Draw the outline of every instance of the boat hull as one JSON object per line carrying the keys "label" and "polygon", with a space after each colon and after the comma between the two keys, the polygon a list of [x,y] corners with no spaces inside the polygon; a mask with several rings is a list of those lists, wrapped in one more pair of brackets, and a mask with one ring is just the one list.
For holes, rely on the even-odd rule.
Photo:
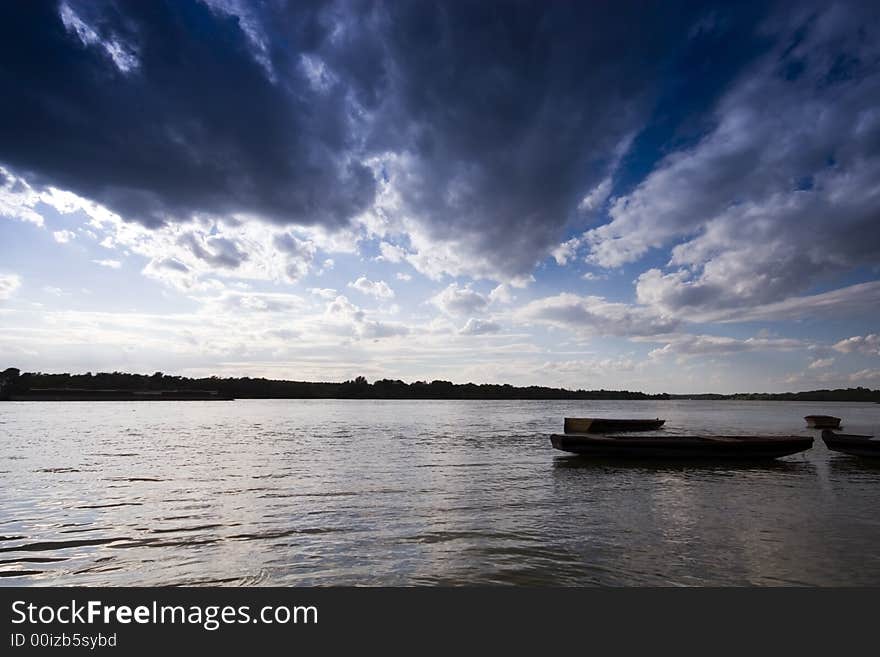
{"label": "boat hull", "polygon": [[874,440],[872,436],[845,434],[836,434],[832,431],[826,429],[822,434],[823,441],[830,450],[849,455],[867,458],[880,459],[880,440]]}
{"label": "boat hull", "polygon": [[804,418],[809,428],[826,429],[836,429],[840,427],[841,419],[833,416],[815,415],[809,415]]}
{"label": "boat hull", "polygon": [[664,425],[665,420],[659,419],[623,419],[601,418],[577,418],[565,417],[564,422],[564,434],[602,433],[657,430]]}
{"label": "boat hull", "polygon": [[810,437],[793,436],[775,437],[714,437],[692,436],[670,437],[611,437],[587,434],[553,434],[550,439],[554,448],[575,454],[611,458],[623,458],[677,460],[748,460],[773,459],[801,452],[811,447],[814,440]]}

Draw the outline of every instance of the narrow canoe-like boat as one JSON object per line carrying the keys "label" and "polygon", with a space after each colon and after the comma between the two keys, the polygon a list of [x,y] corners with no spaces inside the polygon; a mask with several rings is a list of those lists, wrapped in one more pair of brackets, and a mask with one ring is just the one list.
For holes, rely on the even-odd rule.
{"label": "narrow canoe-like boat", "polygon": [[604,457],[656,459],[674,460],[679,459],[706,459],[739,460],[771,459],[793,454],[809,449],[813,443],[813,437],[793,436],[657,436],[650,437],[632,436],[608,436],[593,434],[555,434],[551,436],[551,444],[557,449],[578,454]]}
{"label": "narrow canoe-like boat", "polygon": [[850,455],[873,458],[880,458],[880,440],[876,440],[873,436],[849,434],[842,434],[836,433],[830,430],[823,430],[822,434],[822,438],[828,449]]}
{"label": "narrow canoe-like boat", "polygon": [[649,431],[659,429],[666,421],[658,419],[622,419],[600,418],[577,418],[565,417],[564,422],[564,433],[569,434],[618,432],[637,431]]}
{"label": "narrow canoe-like boat", "polygon": [[809,415],[804,418],[810,428],[825,429],[836,429],[840,427],[841,419],[837,417],[824,415]]}

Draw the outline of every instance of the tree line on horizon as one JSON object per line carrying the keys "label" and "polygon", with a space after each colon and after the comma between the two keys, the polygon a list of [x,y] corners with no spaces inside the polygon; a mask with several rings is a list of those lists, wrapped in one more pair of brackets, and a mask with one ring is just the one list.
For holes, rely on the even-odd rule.
{"label": "tree line on horizon", "polygon": [[378,399],[426,399],[437,398],[460,399],[663,399],[669,396],[662,394],[652,395],[640,392],[599,390],[589,391],[536,386],[519,387],[508,384],[456,384],[445,380],[417,381],[409,384],[398,379],[380,379],[370,383],[363,375],[343,382],[308,382],[245,377],[216,377],[192,378],[165,374],[159,372],[149,375],[114,372],[110,373],[52,374],[38,372],[9,374],[6,395],[39,390],[43,391],[88,390],[124,391],[137,390],[160,391],[216,391],[222,395],[238,398],[355,398]]}
{"label": "tree line on horizon", "polygon": [[343,382],[308,382],[245,377],[212,377],[194,378],[157,373],[150,375],[116,372],[106,372],[78,374],[23,373],[14,367],[0,373],[0,399],[19,394],[35,391],[213,391],[225,396],[237,398],[306,398],[421,399],[456,399],[633,400],[701,399],[712,400],[829,401],[867,401],[880,402],[880,391],[861,387],[855,388],[778,393],[697,394],[653,394],[624,390],[574,390],[542,386],[515,386],[508,384],[456,384],[446,380],[418,381],[409,384],[399,379],[380,379],[370,383],[363,375]]}

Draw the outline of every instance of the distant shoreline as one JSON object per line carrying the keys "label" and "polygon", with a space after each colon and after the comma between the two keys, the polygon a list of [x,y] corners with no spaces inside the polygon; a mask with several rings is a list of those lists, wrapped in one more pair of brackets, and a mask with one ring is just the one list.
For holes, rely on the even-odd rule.
{"label": "distant shoreline", "polygon": [[363,377],[339,383],[309,382],[243,377],[220,378],[216,377],[194,378],[166,375],[160,372],[150,375],[125,373],[67,374],[23,373],[14,367],[0,373],[0,401],[128,401],[266,399],[305,399],[500,400],[718,400],[845,402],[880,402],[880,390],[856,388],[777,393],[691,394],[647,393],[623,390],[573,390],[540,386],[513,386],[509,384],[457,384],[447,381],[418,381],[408,384],[400,380],[382,379],[370,383]]}

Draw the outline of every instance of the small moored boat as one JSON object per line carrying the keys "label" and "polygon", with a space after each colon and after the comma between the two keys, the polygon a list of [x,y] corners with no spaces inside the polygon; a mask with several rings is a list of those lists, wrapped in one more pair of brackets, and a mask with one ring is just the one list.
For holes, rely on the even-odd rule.
{"label": "small moored boat", "polygon": [[805,420],[810,428],[825,429],[835,429],[840,428],[841,418],[825,415],[809,415],[804,417]]}
{"label": "small moored boat", "polygon": [[569,434],[618,432],[635,431],[649,431],[659,429],[666,421],[658,418],[652,419],[623,419],[601,418],[577,418],[565,417],[564,422],[564,433]]}
{"label": "small moored boat", "polygon": [[674,460],[679,459],[704,459],[739,460],[772,459],[797,453],[810,448],[813,443],[813,437],[792,436],[610,436],[586,434],[555,434],[550,437],[554,448],[572,453],[604,457],[656,459]]}
{"label": "small moored boat", "polygon": [[828,449],[850,455],[873,458],[880,458],[880,441],[871,436],[866,435],[844,434],[836,433],[830,430],[823,430],[822,434],[822,438]]}

